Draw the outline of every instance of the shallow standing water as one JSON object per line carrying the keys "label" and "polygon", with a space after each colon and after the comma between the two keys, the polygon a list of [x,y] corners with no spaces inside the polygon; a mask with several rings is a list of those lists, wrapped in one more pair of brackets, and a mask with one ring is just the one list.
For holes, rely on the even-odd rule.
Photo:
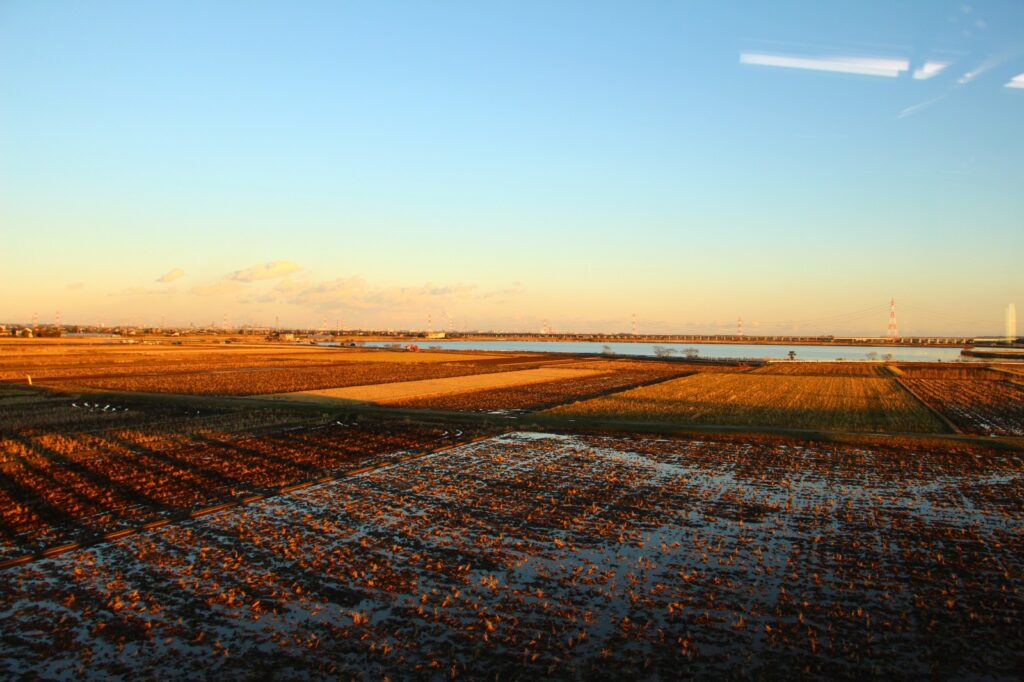
{"label": "shallow standing water", "polygon": [[[870,359],[868,354],[874,352],[879,360],[887,353],[896,361],[945,362],[967,360],[961,353],[961,348],[933,347],[874,346],[731,344],[647,343],[618,342],[605,344],[598,342],[516,341],[479,341],[415,340],[420,347],[454,350],[585,353],[603,353],[606,347],[615,355],[656,357],[655,348],[671,349],[673,357],[686,357],[686,349],[697,349],[697,358],[730,359],[787,359],[790,351],[795,351],[797,360],[829,361],[842,360],[866,361]],[[368,347],[393,347],[397,342],[368,342],[361,345]],[[338,343],[325,343],[320,345],[336,346]]]}

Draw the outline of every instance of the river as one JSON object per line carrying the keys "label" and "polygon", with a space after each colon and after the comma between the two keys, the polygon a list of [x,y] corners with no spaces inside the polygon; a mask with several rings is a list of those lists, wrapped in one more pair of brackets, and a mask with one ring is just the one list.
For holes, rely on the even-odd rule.
{"label": "river", "polygon": [[[937,347],[875,346],[731,344],[643,343],[614,342],[606,344],[597,342],[517,341],[462,341],[417,339],[412,341],[392,342],[369,342],[358,344],[368,347],[390,347],[414,343],[424,349],[432,349],[521,352],[554,352],[596,354],[606,353],[622,356],[656,357],[658,348],[673,352],[669,357],[686,357],[688,349],[696,349],[698,358],[721,359],[788,359],[790,350],[794,352],[797,360],[814,361],[866,361],[871,359],[868,354],[874,352],[878,361],[888,354],[896,361],[945,362],[967,360],[961,353],[959,348]],[[339,343],[321,343],[326,346],[337,346]]]}

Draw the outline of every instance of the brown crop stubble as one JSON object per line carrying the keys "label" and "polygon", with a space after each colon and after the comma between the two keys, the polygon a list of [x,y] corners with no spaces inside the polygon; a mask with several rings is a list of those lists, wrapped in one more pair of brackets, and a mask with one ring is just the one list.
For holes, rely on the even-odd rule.
{"label": "brown crop stubble", "polygon": [[752,371],[757,374],[782,375],[835,376],[868,377],[884,377],[890,375],[884,366],[874,363],[858,362],[854,363],[850,362],[782,362],[778,363],[770,363]]}
{"label": "brown crop stubble", "polygon": [[922,379],[908,378],[903,380],[926,402],[944,415],[965,432],[986,435],[1024,436],[1024,388],[1008,381],[981,381],[946,379]]}
{"label": "brown crop stubble", "polygon": [[452,395],[431,396],[391,403],[395,406],[416,408],[461,411],[529,410],[544,409],[610,392],[617,391],[688,374],[695,371],[688,367],[657,368],[628,369],[591,377],[566,381],[556,381]]}
{"label": "brown crop stubble", "polygon": [[717,425],[759,426],[850,431],[940,433],[948,431],[937,418],[892,379],[831,376],[787,376],[721,373],[696,375],[553,409],[549,413],[629,421],[646,421]]}
{"label": "brown crop stubble", "polygon": [[[335,424],[280,428],[260,435],[204,431],[187,434],[154,434],[125,429],[73,434],[0,431],[0,560],[35,551],[59,542],[88,541],[104,533],[117,531],[150,521],[174,518],[210,504],[235,502],[253,494],[264,494],[287,485],[321,478],[343,468],[388,454],[432,449],[454,438],[442,427],[411,424]],[[248,414],[242,414],[238,425],[249,425]]]}
{"label": "brown crop stubble", "polygon": [[845,679],[935,676],[1016,678],[1021,647],[1022,501],[1019,459],[1003,452],[977,448],[915,450],[786,444],[514,434],[234,509],[0,573],[0,666],[0,675],[72,677],[76,668],[97,676],[253,678],[275,673],[297,678],[384,676],[395,678],[517,677],[521,679],[660,678],[729,678],[748,665],[752,677]]}
{"label": "brown crop stubble", "polygon": [[422,364],[382,362],[346,362],[327,366],[266,368],[258,367],[242,370],[216,371],[197,371],[179,374],[128,376],[70,380],[66,383],[46,382],[55,386],[82,386],[112,390],[203,395],[252,395],[290,392],[451,377],[526,369],[530,364],[490,362],[462,362]]}

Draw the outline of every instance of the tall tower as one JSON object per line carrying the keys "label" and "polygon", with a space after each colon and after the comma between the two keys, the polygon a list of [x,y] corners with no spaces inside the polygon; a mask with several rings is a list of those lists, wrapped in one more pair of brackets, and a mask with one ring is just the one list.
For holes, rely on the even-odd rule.
{"label": "tall tower", "polygon": [[32,322],[32,329],[34,330],[38,329],[39,324],[38,323],[38,313],[34,312],[33,311]]}
{"label": "tall tower", "polygon": [[889,318],[887,332],[887,337],[891,340],[895,340],[899,338],[899,335],[897,323],[895,298],[893,297],[890,304]]}
{"label": "tall tower", "polygon": [[637,318],[634,312],[632,316],[631,327],[631,332],[632,336],[638,336],[638,329]]}
{"label": "tall tower", "polygon": [[55,314],[55,329],[59,332],[61,329],[61,314],[58,309]]}
{"label": "tall tower", "polygon": [[737,337],[743,337],[743,324],[742,317],[737,317]]}
{"label": "tall tower", "polygon": [[1005,312],[1005,334],[1007,343],[1014,343],[1017,338],[1017,330],[1015,306],[1014,303],[1009,303]]}
{"label": "tall tower", "polygon": [[428,314],[427,326],[427,330],[426,330],[428,335],[432,333],[433,332],[432,325],[432,314]]}

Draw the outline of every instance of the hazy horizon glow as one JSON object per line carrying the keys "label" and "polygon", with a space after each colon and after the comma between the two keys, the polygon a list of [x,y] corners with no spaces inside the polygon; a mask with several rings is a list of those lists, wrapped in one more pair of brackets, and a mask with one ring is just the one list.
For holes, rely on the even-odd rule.
{"label": "hazy horizon glow", "polygon": [[218,324],[306,327],[477,329],[628,332],[635,313],[641,333],[732,333],[741,316],[747,333],[884,335],[891,296],[895,295],[903,334],[1000,335],[1007,304],[1024,302],[1024,139],[1024,4],[1018,2],[774,3],[770,6],[669,3],[369,3],[43,3],[13,0],[0,10],[0,323],[61,320],[69,324]]}

